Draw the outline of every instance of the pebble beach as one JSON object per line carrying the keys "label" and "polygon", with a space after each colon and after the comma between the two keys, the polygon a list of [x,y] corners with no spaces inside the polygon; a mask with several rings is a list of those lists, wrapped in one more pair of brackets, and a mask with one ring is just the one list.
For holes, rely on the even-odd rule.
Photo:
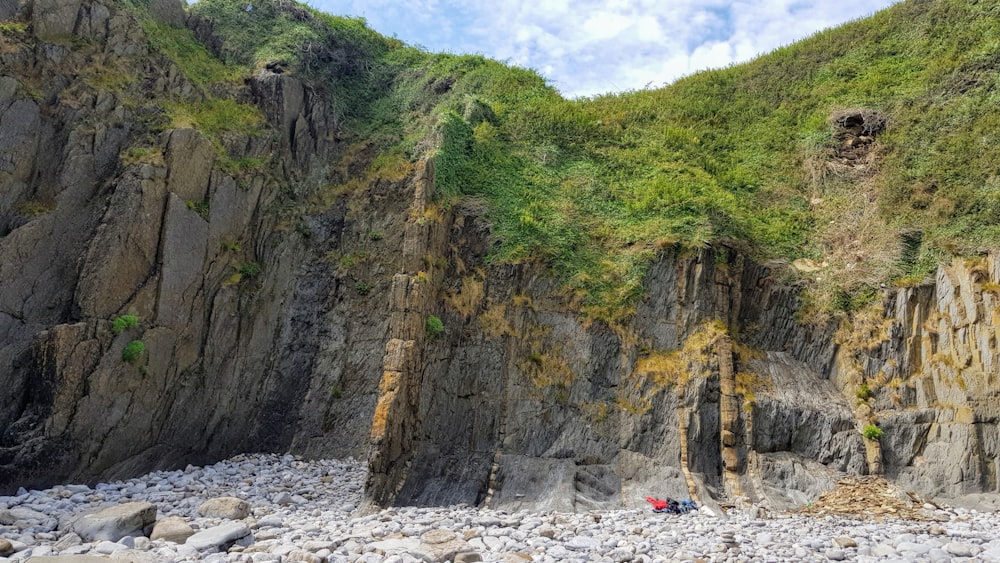
{"label": "pebble beach", "polygon": [[0,497],[0,563],[32,560],[81,562],[106,558],[119,561],[283,562],[287,561],[392,563],[432,561],[470,562],[581,561],[609,562],[646,561],[1000,561],[1000,514],[926,506],[927,519],[919,521],[886,518],[860,519],[831,515],[775,514],[750,505],[719,514],[707,509],[686,515],[658,514],[646,509],[559,513],[504,512],[465,506],[423,508],[397,507],[364,514],[360,507],[366,466],[354,459],[304,461],[288,455],[241,455],[209,466],[157,472],[126,481],[95,485],[63,485],[40,491],[20,491],[14,496]]}

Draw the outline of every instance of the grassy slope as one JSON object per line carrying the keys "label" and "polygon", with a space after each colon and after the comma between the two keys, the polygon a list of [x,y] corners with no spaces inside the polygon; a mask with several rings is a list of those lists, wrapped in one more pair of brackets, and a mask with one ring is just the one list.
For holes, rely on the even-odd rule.
{"label": "grassy slope", "polygon": [[[590,316],[612,320],[627,316],[640,293],[644,270],[658,249],[670,243],[693,248],[716,242],[737,245],[759,258],[808,259],[828,265],[808,278],[816,311],[847,309],[878,282],[919,280],[943,256],[972,254],[1000,239],[1000,153],[1000,98],[997,68],[1000,56],[1000,4],[951,0],[913,0],[741,65],[691,76],[665,88],[573,101],[564,100],[537,75],[479,57],[429,54],[371,32],[361,20],[330,17],[291,3],[255,2],[252,12],[233,0],[200,0],[191,10],[215,22],[227,66],[246,69],[276,64],[330,90],[349,129],[386,151],[415,159],[437,152],[442,205],[470,198],[485,200],[499,245],[494,261],[543,261],[560,275]],[[838,141],[829,116],[852,107],[879,111],[890,120],[864,167],[839,165],[833,151]],[[918,231],[920,244],[903,253],[899,234]],[[439,133],[436,149],[425,141]]]}

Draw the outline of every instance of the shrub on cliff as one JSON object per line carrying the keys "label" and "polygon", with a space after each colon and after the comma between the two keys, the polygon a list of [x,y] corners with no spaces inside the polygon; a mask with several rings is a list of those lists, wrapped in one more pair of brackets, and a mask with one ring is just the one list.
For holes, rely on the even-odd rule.
{"label": "shrub on cliff", "polygon": [[869,440],[876,441],[880,439],[883,435],[883,431],[878,426],[871,424],[867,424],[864,428],[862,433],[865,438]]}
{"label": "shrub on cliff", "polygon": [[126,345],[122,351],[121,357],[123,361],[131,363],[139,359],[143,354],[145,350],[144,343],[140,340],[133,340]]}
{"label": "shrub on cliff", "polygon": [[118,335],[130,328],[137,326],[139,322],[139,317],[135,315],[122,315],[114,318],[112,325],[112,330],[113,334]]}
{"label": "shrub on cliff", "polygon": [[433,339],[436,338],[442,334],[444,330],[444,325],[440,318],[434,315],[429,315],[426,321],[426,332],[429,338]]}

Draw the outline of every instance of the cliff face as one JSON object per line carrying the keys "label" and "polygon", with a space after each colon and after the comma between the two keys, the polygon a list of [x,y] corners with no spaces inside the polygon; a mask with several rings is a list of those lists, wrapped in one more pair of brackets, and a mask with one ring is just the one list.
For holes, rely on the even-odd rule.
{"label": "cliff face", "polygon": [[[163,111],[136,103],[137,98],[198,104],[205,97],[169,60],[149,54],[142,27],[130,13],[111,3],[42,1],[24,9],[31,19],[24,33],[5,36],[0,61],[0,149],[4,165],[0,178],[0,383],[7,393],[0,410],[0,481],[4,490],[65,480],[121,477],[143,470],[209,460],[244,450],[282,450],[294,442],[297,450],[327,455],[357,455],[365,451],[367,425],[354,424],[359,399],[376,392],[367,374],[377,372],[386,320],[367,311],[380,308],[378,271],[395,271],[393,249],[406,214],[394,202],[407,196],[404,184],[375,183],[361,193],[343,197],[323,212],[291,216],[285,210],[330,184],[342,184],[359,173],[340,166],[343,150],[328,100],[293,78],[264,72],[233,93],[259,107],[270,125],[257,134],[230,133],[213,141],[195,129],[164,127]],[[340,257],[367,254],[374,290],[362,296]],[[156,13],[161,25],[176,25],[182,6],[164,3]],[[142,341],[145,352],[132,362],[121,358],[127,342]],[[138,317],[138,325],[116,334],[112,321],[125,314]],[[117,90],[102,87],[127,69],[139,69]],[[260,164],[235,171],[223,164],[223,154],[230,162],[244,159]],[[344,400],[331,403],[332,388],[344,388]]]}
{"label": "cliff face", "polygon": [[[451,252],[442,292],[443,308],[416,308],[441,315],[448,329],[444,338],[406,341],[411,357],[421,359],[406,371],[383,374],[385,393],[389,412],[377,415],[375,427],[369,492],[376,501],[421,504],[481,503],[509,509],[583,510],[603,506],[638,506],[649,492],[702,499],[743,496],[784,507],[807,502],[834,485],[842,474],[881,473],[925,495],[951,497],[997,490],[996,298],[989,281],[997,279],[997,255],[940,267],[935,285],[885,291],[885,306],[866,322],[860,314],[840,327],[799,324],[797,291],[774,281],[778,273],[721,248],[688,255],[666,249],[648,276],[648,293],[627,327],[582,322],[565,294],[534,266],[483,266],[482,221],[458,209],[452,218],[450,248],[425,250]],[[866,439],[861,432],[870,424],[884,431],[880,440]]]}
{"label": "cliff face", "polygon": [[[882,309],[859,312],[842,326],[801,324],[796,289],[781,284],[782,273],[721,246],[691,253],[664,247],[646,278],[646,296],[622,326],[587,321],[579,314],[580,295],[569,294],[539,264],[492,264],[488,221],[474,201],[444,209],[434,200],[434,161],[373,169],[376,150],[341,131],[329,97],[294,77],[264,70],[225,94],[259,109],[266,121],[259,132],[228,132],[220,137],[174,123],[135,99],[197,103],[209,96],[167,60],[150,55],[141,23],[118,5],[90,0],[39,0],[31,6],[1,5],[0,19],[24,18],[30,24],[0,43],[0,385],[10,397],[0,407],[0,490],[65,481],[105,479],[216,459],[245,450],[291,451],[309,456],[368,456],[370,499],[379,504],[477,503],[494,507],[579,510],[602,506],[635,506],[649,493],[700,499],[745,496],[783,506],[809,500],[844,473],[880,472],[926,495],[946,496],[996,491],[1000,456],[998,357],[1000,254],[940,267],[933,285],[886,290]],[[163,26],[180,26],[185,16],[179,5],[153,1],[149,11]],[[106,88],[116,68],[142,69],[122,87]],[[140,357],[123,361],[123,350],[132,340],[144,343]],[[137,325],[116,331],[114,321],[125,314],[138,317]],[[862,437],[868,424],[883,430],[878,441]]]}

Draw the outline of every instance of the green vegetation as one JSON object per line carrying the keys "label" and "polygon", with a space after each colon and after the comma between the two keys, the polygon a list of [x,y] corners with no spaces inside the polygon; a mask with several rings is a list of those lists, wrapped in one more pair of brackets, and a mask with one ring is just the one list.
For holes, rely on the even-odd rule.
{"label": "green vegetation", "polygon": [[[190,9],[212,23],[226,68],[260,69],[297,74],[334,100],[333,112],[357,140],[379,150],[377,169],[408,171],[401,163],[435,156],[438,205],[446,208],[462,202],[480,202],[492,225],[493,262],[543,262],[564,281],[570,301],[589,317],[616,322],[629,317],[641,294],[649,262],[665,247],[695,252],[709,246],[732,246],[758,259],[807,260],[816,267],[801,270],[810,313],[848,315],[878,300],[882,282],[917,283],[944,257],[975,254],[1000,239],[1000,89],[994,70],[1000,62],[1000,5],[952,0],[909,1],[741,65],[694,75],[660,89],[566,101],[536,73],[473,56],[427,53],[380,36],[358,19],[331,17],[294,2],[262,0],[251,5],[230,0],[201,0]],[[213,100],[168,108],[175,122],[188,121],[214,136],[228,130],[254,131],[262,121],[240,103]],[[150,40],[202,82],[224,80],[227,74],[196,49],[188,51],[172,45],[184,32],[163,32]]]}
{"label": "green vegetation", "polygon": [[204,217],[208,214],[210,207],[210,203],[207,199],[198,202],[192,201],[186,201],[187,208],[192,210]]}
{"label": "green vegetation", "polygon": [[121,357],[123,361],[131,363],[139,359],[145,351],[145,344],[140,340],[133,340],[124,347],[122,351]]}
{"label": "green vegetation", "polygon": [[163,153],[161,148],[157,147],[146,147],[132,146],[127,149],[120,157],[122,161],[128,164],[136,164],[141,163],[163,165]]}
{"label": "green vegetation", "polygon": [[[244,79],[253,72],[248,65],[228,64],[218,58],[199,42],[190,29],[158,23],[149,15],[145,3],[138,0],[129,0],[124,4],[140,22],[152,53],[159,54],[174,65],[194,87],[194,92],[171,91],[168,102],[161,104],[165,114],[163,119],[152,125],[153,130],[167,128],[197,128],[215,144],[218,166],[224,171],[234,175],[264,167],[263,158],[231,158],[224,146],[223,140],[227,134],[235,133],[249,135],[259,135],[264,125],[263,113],[254,105],[233,100]],[[135,78],[127,67],[106,69],[91,81],[97,88],[122,90],[134,84]],[[139,98],[134,91],[125,96],[134,106],[149,103]],[[143,161],[144,155],[128,155],[131,161]]]}
{"label": "green vegetation", "polygon": [[226,99],[211,99],[199,102],[172,102],[165,105],[171,120],[171,126],[177,128],[188,127],[198,129],[217,142],[223,133],[232,132],[254,135],[259,133],[264,122],[262,114],[256,107]]}
{"label": "green vegetation", "polygon": [[55,202],[51,200],[45,200],[31,199],[23,202],[16,207],[17,213],[26,217],[35,217],[43,215],[52,211],[55,207]]}
{"label": "green vegetation", "polygon": [[242,76],[246,74],[246,69],[225,65],[208,51],[194,36],[191,30],[159,24],[149,19],[143,19],[143,29],[151,47],[167,56],[173,61],[189,80],[199,86],[205,86],[217,83],[229,83],[236,84]]}
{"label": "green vegetation", "polygon": [[0,34],[22,34],[26,32],[28,24],[23,22],[0,21]]}
{"label": "green vegetation", "polygon": [[880,439],[883,435],[883,431],[877,426],[872,424],[868,424],[863,429],[862,433],[865,438],[869,440],[876,441]]}
{"label": "green vegetation", "polygon": [[122,315],[115,318],[112,324],[112,330],[113,334],[118,335],[124,332],[126,330],[138,326],[140,318],[137,315]]}
{"label": "green vegetation", "polygon": [[390,49],[403,47],[400,41],[383,37],[367,27],[363,19],[335,17],[317,11],[303,4],[274,0],[266,0],[249,5],[242,0],[214,0],[192,4],[190,9],[195,14],[212,22],[222,41],[221,50],[222,61],[231,66],[295,73],[307,78],[329,91],[338,107],[334,108],[339,115],[356,120],[372,117],[369,106],[373,96],[386,89],[393,78],[382,59]]}
{"label": "green vegetation", "polygon": [[862,401],[867,401],[874,396],[874,393],[866,383],[862,383],[858,388],[856,392],[857,398]]}
{"label": "green vegetation", "polygon": [[261,267],[258,263],[254,262],[247,262],[245,263],[241,263],[237,268],[237,273],[243,278],[251,278],[257,275],[261,272]]}
{"label": "green vegetation", "polygon": [[427,316],[426,325],[426,332],[429,338],[434,339],[441,335],[444,331],[444,325],[442,321],[439,317],[433,315]]}
{"label": "green vegetation", "polygon": [[358,294],[362,296],[366,296],[370,293],[373,288],[373,285],[369,283],[362,281],[356,282],[355,288]]}

